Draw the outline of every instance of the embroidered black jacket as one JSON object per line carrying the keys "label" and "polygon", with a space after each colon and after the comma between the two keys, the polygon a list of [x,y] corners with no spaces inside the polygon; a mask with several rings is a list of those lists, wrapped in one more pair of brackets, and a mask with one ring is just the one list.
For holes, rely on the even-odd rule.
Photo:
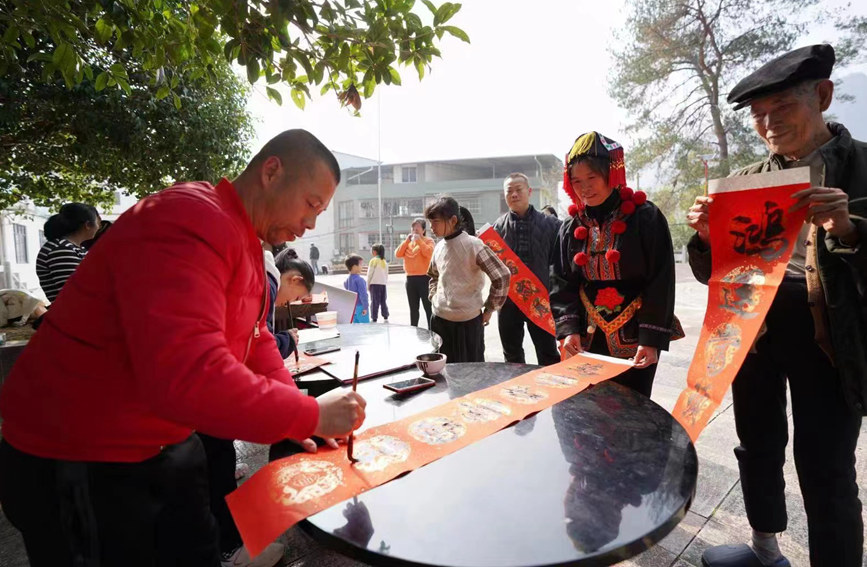
{"label": "embroidered black jacket", "polygon": [[[650,346],[667,351],[674,325],[675,275],[672,242],[666,219],[656,206],[649,201],[637,207],[634,213],[625,216],[620,210],[621,198],[616,190],[606,201],[597,207],[586,207],[584,211],[564,222],[559,232],[553,253],[550,302],[556,325],[558,340],[577,333],[589,341],[588,324],[600,319],[613,326],[623,325],[607,336],[611,354],[620,357],[631,357],[638,345]],[[588,255],[588,262],[583,266],[576,265],[574,258],[580,251]],[[618,220],[625,222],[626,228],[622,234],[615,234],[611,226]],[[584,226],[588,232],[586,239],[577,239],[573,233],[578,226]],[[613,261],[605,253],[612,249],[619,251],[619,260]],[[589,318],[585,301],[596,312]],[[624,323],[631,310],[635,313]],[[585,300],[580,296],[583,288]]]}

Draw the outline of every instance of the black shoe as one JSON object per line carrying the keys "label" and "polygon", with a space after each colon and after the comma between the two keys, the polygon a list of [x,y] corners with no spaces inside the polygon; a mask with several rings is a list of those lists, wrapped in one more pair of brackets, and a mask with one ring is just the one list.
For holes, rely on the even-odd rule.
{"label": "black shoe", "polygon": [[746,544],[738,545],[724,545],[712,547],[706,550],[702,555],[702,563],[703,567],[791,567],[790,562],[784,556],[770,566],[765,566],[758,558],[753,550]]}

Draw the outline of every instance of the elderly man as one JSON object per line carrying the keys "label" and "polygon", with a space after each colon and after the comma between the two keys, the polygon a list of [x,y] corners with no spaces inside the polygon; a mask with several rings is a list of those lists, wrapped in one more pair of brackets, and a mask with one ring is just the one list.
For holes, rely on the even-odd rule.
{"label": "elderly man", "polygon": [[[792,51],[766,64],[735,86],[727,100],[738,108],[749,107],[755,130],[771,152],[768,158],[735,174],[739,175],[810,166],[814,187],[792,195],[798,200],[793,208],[807,208],[807,217],[782,283],[766,319],[767,332],[758,339],[733,382],[734,414],[740,445],[735,449],[748,519],[753,529],[752,545],[712,547],[705,552],[702,563],[711,567],[789,565],[777,545],[776,533],[785,531],[787,521],[783,469],[788,433],[786,406],[786,380],[791,394],[794,429],[794,456],[808,521],[811,565],[816,566],[852,567],[862,565],[863,527],[854,466],[856,445],[867,396],[867,303],[864,298],[867,274],[867,145],[853,139],[843,125],[824,122],[822,114],[832,102],[833,84],[829,79],[835,58],[832,46],[816,45]],[[697,233],[689,243],[690,263],[697,278],[706,283],[711,273],[708,216],[713,199],[698,197],[687,218]]]}
{"label": "elderly man", "polygon": [[[532,193],[527,176],[522,173],[512,173],[504,181],[504,195],[510,211],[495,221],[493,228],[526,266],[537,276],[545,288],[549,289],[550,267],[550,253],[558,234],[560,223],[556,218],[537,211],[529,202]],[[535,348],[539,365],[548,365],[558,363],[560,358],[554,337],[527,318],[511,299],[507,299],[498,316],[498,327],[506,362],[525,363],[525,356],[523,348],[524,327],[526,323]]]}
{"label": "elderly man", "polygon": [[21,531],[32,567],[85,565],[120,566],[165,565],[215,567],[220,564],[214,520],[209,509],[205,452],[195,430],[221,438],[271,443],[287,438],[303,440],[314,434],[326,437],[345,436],[364,420],[364,400],[350,391],[316,400],[301,394],[285,367],[265,323],[267,292],[260,239],[274,246],[302,235],[328,206],[339,180],[339,168],[333,155],[310,133],[292,129],[270,140],[235,181],[181,183],[145,199],[123,215],[72,275],[5,383],[0,398],[3,426],[0,448],[0,502],[11,523]]}

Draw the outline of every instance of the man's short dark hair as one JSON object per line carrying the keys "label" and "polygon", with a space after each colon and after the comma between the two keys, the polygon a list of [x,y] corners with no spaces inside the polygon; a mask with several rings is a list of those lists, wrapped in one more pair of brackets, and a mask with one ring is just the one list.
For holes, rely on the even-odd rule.
{"label": "man's short dark hair", "polygon": [[360,265],[363,261],[362,257],[356,254],[351,254],[346,257],[345,261],[345,265],[347,269],[351,271],[352,268],[357,265]]}
{"label": "man's short dark hair", "polygon": [[328,167],[335,179],[335,183],[339,183],[341,178],[340,167],[333,153],[318,139],[308,131],[301,129],[293,129],[284,131],[267,142],[259,152],[255,155],[247,166],[247,170],[264,162],[268,157],[275,156],[280,158],[289,173],[303,171],[312,177],[314,169],[313,165],[320,161]]}
{"label": "man's short dark hair", "polygon": [[424,214],[427,219],[439,219],[448,220],[452,217],[459,217],[460,213],[460,208],[456,200],[450,196],[439,196],[436,201],[426,207]]}

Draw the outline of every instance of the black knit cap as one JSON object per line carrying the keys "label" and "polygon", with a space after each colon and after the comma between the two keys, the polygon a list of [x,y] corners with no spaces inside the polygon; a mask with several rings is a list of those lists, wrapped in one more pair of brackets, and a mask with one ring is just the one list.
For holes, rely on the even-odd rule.
{"label": "black knit cap", "polygon": [[732,89],[727,98],[728,103],[735,105],[733,110],[738,110],[748,105],[755,99],[782,91],[808,80],[829,79],[835,60],[835,53],[832,46],[825,44],[819,44],[797,49],[787,53],[767,63],[742,80]]}

